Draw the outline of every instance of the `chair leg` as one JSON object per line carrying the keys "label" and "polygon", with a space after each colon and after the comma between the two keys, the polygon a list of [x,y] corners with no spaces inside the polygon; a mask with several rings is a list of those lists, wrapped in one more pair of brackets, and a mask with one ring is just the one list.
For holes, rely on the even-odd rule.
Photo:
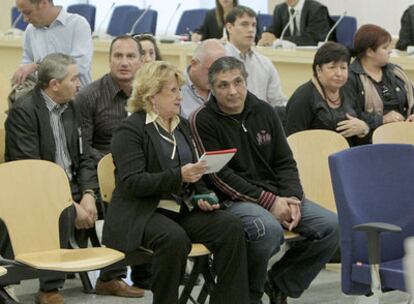
{"label": "chair leg", "polygon": [[3,286],[0,286],[0,304],[18,304],[18,302],[17,302],[11,297],[10,296],[4,288]]}
{"label": "chair leg", "polygon": [[204,283],[197,299],[197,302],[200,304],[204,304],[209,294],[208,287],[207,288],[207,283]]}
{"label": "chair leg", "polygon": [[94,287],[93,287],[87,272],[79,272],[79,274],[83,287],[83,291],[87,294],[91,294],[95,293]]}
{"label": "chair leg", "polygon": [[189,299],[192,303],[197,304],[198,302],[194,300],[191,296],[191,293],[194,287],[196,282],[199,275],[203,270],[204,267],[208,267],[208,257],[206,256],[202,256],[194,258],[194,264],[187,281],[180,296],[179,300],[179,304],[185,304]]}

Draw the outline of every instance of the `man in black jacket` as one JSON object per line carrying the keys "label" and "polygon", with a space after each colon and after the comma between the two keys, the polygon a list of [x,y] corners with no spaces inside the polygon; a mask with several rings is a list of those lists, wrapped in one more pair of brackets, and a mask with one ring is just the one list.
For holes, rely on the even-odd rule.
{"label": "man in black jacket", "polygon": [[[258,44],[262,46],[271,46],[274,40],[282,38],[292,42],[298,45],[317,45],[319,41],[324,41],[333,23],[333,22],[330,18],[327,7],[314,0],[287,0],[283,3],[276,5],[273,14],[273,21],[267,32],[264,32]],[[287,28],[283,36],[281,37],[283,30],[287,25]]]}
{"label": "man in black jacket", "polygon": [[399,38],[396,44],[397,49],[405,51],[407,47],[407,46],[411,46],[414,45],[414,5],[410,5],[404,12],[402,17],[401,18],[401,26],[399,34]]}
{"label": "man in black jacket", "polygon": [[[213,93],[206,106],[194,112],[190,119],[193,135],[200,153],[207,151],[237,148],[237,153],[227,166],[217,173],[209,175],[210,186],[219,196],[225,209],[241,218],[247,238],[250,303],[260,303],[264,288],[269,295],[271,304],[287,303],[287,296],[298,298],[335,252],[338,246],[339,237],[338,224],[336,215],[305,199],[299,179],[296,164],[277,115],[268,104],[247,91],[246,84],[247,75],[243,63],[233,57],[223,57],[212,64],[209,71],[209,81]],[[274,264],[268,274],[268,281],[265,285],[268,262],[272,255],[278,252],[283,241],[283,232],[284,228],[300,234],[305,240],[296,242],[280,261]]]}

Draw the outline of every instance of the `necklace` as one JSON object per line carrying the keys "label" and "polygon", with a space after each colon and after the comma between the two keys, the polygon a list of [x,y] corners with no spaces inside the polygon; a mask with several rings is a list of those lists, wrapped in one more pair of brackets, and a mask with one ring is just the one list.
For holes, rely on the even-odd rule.
{"label": "necklace", "polygon": [[334,105],[339,105],[341,101],[341,97],[339,93],[338,95],[335,99],[331,99],[326,93],[326,96],[325,96],[328,102],[329,102]]}

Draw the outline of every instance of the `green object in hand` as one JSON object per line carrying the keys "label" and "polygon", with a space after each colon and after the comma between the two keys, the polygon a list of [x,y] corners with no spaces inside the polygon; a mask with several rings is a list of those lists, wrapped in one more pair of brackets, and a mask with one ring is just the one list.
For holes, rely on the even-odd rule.
{"label": "green object in hand", "polygon": [[198,194],[194,195],[192,199],[192,200],[195,205],[198,201],[199,200],[203,200],[207,202],[211,205],[214,205],[219,203],[219,201],[215,193],[213,191],[212,193]]}

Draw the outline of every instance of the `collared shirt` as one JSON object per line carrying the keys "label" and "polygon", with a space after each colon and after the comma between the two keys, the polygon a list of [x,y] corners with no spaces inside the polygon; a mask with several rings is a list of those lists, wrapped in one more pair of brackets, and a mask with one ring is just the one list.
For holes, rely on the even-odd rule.
{"label": "collared shirt", "polygon": [[248,90],[258,97],[258,98],[267,102],[273,106],[285,106],[287,102],[287,97],[283,94],[279,75],[272,63],[268,58],[253,50],[249,50],[246,54],[242,54],[234,45],[229,42],[225,46],[227,55],[232,56],[240,60],[244,63],[248,75],[247,80],[247,86]]}
{"label": "collared shirt", "polygon": [[56,103],[42,90],[41,91],[42,97],[44,98],[46,106],[49,112],[50,122],[54,139],[55,145],[55,163],[62,167],[65,171],[69,179],[72,180],[72,163],[69,152],[67,147],[67,143],[64,126],[63,125],[62,116],[63,112],[67,109],[68,105],[66,104],[60,105]]}
{"label": "collared shirt", "polygon": [[[291,9],[294,9],[295,18],[294,18],[297,28],[297,30],[296,35],[299,36],[300,34],[300,25],[301,15],[303,8],[303,7],[305,0],[299,0],[296,4],[295,6],[288,6],[289,18],[290,19],[293,17]],[[289,29],[292,36],[294,32],[294,26],[293,22],[290,22]]]}
{"label": "collared shirt", "polygon": [[47,27],[36,28],[30,23],[25,31],[22,63],[26,64],[40,61],[48,54],[59,52],[72,56],[76,61],[80,76],[82,87],[91,82],[91,76],[90,74],[93,50],[91,31],[89,24],[84,17],[77,14],[72,14],[68,13],[61,7],[59,14],[55,20]]}
{"label": "collared shirt", "polygon": [[81,122],[83,134],[83,139],[91,148],[96,163],[105,155],[110,152],[110,145],[113,133],[123,119],[127,117],[127,113],[125,109],[128,97],[125,93],[114,80],[110,74],[107,74],[102,77],[81,90],[77,95],[75,99],[75,103],[79,110],[81,117]]}
{"label": "collared shirt", "polygon": [[182,98],[183,96],[181,107],[181,113],[180,113],[183,117],[188,118],[193,111],[204,105],[204,103],[208,100],[209,96],[206,101],[202,96],[198,95],[196,89],[189,76],[189,72],[190,66],[189,66],[184,70],[183,74],[186,80],[185,84],[181,88]]}
{"label": "collared shirt", "polygon": [[145,124],[147,124],[155,122],[160,126],[166,131],[169,133],[173,132],[176,129],[180,122],[180,119],[178,115],[174,116],[174,117],[171,122],[171,127],[170,131],[166,125],[159,115],[152,111],[148,111],[146,115],[146,120]]}

